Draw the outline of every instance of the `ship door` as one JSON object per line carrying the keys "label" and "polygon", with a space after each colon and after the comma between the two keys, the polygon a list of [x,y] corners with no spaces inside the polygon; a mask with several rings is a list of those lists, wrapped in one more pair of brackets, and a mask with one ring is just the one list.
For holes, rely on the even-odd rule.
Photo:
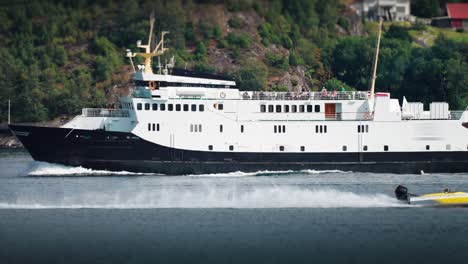
{"label": "ship door", "polygon": [[175,159],[175,153],[174,149],[175,141],[175,137],[173,133],[171,133],[170,136],[170,142],[169,147],[170,145],[170,151],[169,149],[170,153],[171,161],[174,161]]}
{"label": "ship door", "polygon": [[363,131],[360,130],[361,126],[361,123],[359,123],[358,126],[358,159],[359,162],[363,162],[364,160],[363,145]]}
{"label": "ship door", "polygon": [[155,90],[155,82],[153,81],[149,81],[149,89],[151,90]]}
{"label": "ship door", "polygon": [[327,119],[331,119],[335,120],[337,116],[336,113],[336,103],[325,103],[325,118]]}

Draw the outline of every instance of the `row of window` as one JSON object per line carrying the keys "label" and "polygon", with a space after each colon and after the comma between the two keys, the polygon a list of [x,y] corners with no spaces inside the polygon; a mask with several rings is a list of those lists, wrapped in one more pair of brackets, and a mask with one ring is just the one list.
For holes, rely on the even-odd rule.
{"label": "row of window", "polygon": [[[327,125],[316,125],[315,128],[315,132],[318,133],[326,133],[328,132],[327,127]],[[286,126],[284,125],[274,125],[274,133],[286,133]],[[369,131],[369,126],[367,125],[358,125],[358,133],[368,133]],[[191,124],[191,128],[190,130],[191,132],[201,132],[201,125],[201,124],[198,125],[200,128],[198,131],[195,130],[197,129],[192,128],[193,124]],[[244,134],[244,125],[240,125],[240,132]],[[219,132],[222,133],[223,131],[223,125],[219,125]],[[152,125],[148,122],[148,131],[151,131],[150,125]],[[159,131],[159,124],[157,124],[156,123],[157,129],[156,131]],[[425,149],[429,150],[429,145],[427,145]],[[180,111],[181,110],[177,110],[177,104],[176,106],[176,111]],[[159,105],[164,107],[164,104]],[[193,104],[192,104],[192,106],[197,106]],[[154,128],[151,130],[155,131]],[[159,108],[162,109],[166,109],[164,108]],[[155,124],[151,124],[154,126]],[[202,106],[204,105],[199,105]],[[171,111],[173,110],[168,110]]]}
{"label": "row of window", "polygon": [[[113,135],[115,136],[106,136],[104,139],[106,140],[117,141],[132,140],[140,140],[140,138],[135,136],[117,136]],[[89,134],[77,134],[76,133],[75,138],[89,140],[102,140],[102,138],[101,137],[97,137],[93,138],[93,136]]]}
{"label": "row of window", "polygon": [[320,112],[320,105],[271,105],[267,105],[264,104],[260,105],[260,112],[275,112],[279,113],[283,112],[286,113],[290,112],[294,113],[299,112],[316,112],[316,113]]}
{"label": "row of window", "polygon": [[157,124],[153,123],[148,123],[148,131],[160,131],[160,125],[158,122]]}
{"label": "row of window", "polygon": [[316,125],[315,128],[315,132],[318,133],[327,133],[327,125]]}
{"label": "row of window", "polygon": [[[229,148],[230,151],[233,151],[234,150],[234,146],[232,145],[230,145]],[[208,150],[213,150],[213,145],[209,145],[208,148]]]}
{"label": "row of window", "polygon": [[284,125],[275,125],[274,128],[274,133],[286,133],[286,126]]}
{"label": "row of window", "polygon": [[[388,151],[389,150],[389,146],[388,145],[384,145],[384,151]],[[446,150],[451,150],[451,145],[449,144],[446,145]],[[368,148],[366,144],[364,147],[363,145],[363,150],[366,151],[368,150]],[[426,150],[430,150],[430,145],[427,145],[425,146]],[[346,150],[345,147],[347,146],[343,146],[343,150],[345,151]],[[468,145],[467,148],[468,150]]]}
{"label": "row of window", "polygon": [[[446,145],[446,150],[451,150],[451,145],[449,144]],[[430,150],[430,145],[426,145],[426,150]],[[467,146],[467,151],[468,149],[468,144]]]}
{"label": "row of window", "polygon": [[367,125],[358,125],[357,128],[358,133],[368,133],[369,131],[369,126]]}
{"label": "row of window", "polygon": [[[284,151],[285,149],[285,147],[283,146],[279,146],[279,151]],[[342,146],[342,151],[347,151],[347,146],[345,145]],[[305,146],[300,146],[300,151],[303,152],[305,151]],[[367,151],[368,149],[367,145],[364,145],[363,147],[363,151]],[[389,148],[386,144],[384,147],[384,151],[388,151],[389,149]],[[208,150],[213,150],[213,145],[209,145],[208,148]],[[233,145],[230,145],[229,148],[230,151],[234,150],[234,149]]]}
{"label": "row of window", "polygon": [[202,132],[202,125],[200,124],[190,124],[190,132]]}
{"label": "row of window", "polygon": [[[384,151],[389,151],[389,147],[388,145],[384,145],[383,148]],[[230,144],[229,148],[230,152],[234,150],[234,146]],[[285,147],[283,146],[279,146],[279,151],[284,151],[285,149]],[[345,145],[342,146],[342,151],[347,151],[347,146]],[[363,151],[368,151],[368,146],[366,145],[363,146]],[[300,151],[303,152],[305,151],[305,146],[300,146]],[[451,145],[449,144],[446,145],[446,150],[450,150],[451,149]],[[213,150],[213,145],[209,145],[208,148],[208,150]],[[426,150],[430,150],[430,145],[426,145]],[[467,148],[468,150],[468,145]],[[200,128],[201,130],[201,127]]]}
{"label": "row of window", "polygon": [[[286,133],[286,126],[284,125],[274,125],[274,130],[273,128],[274,133]],[[316,125],[315,128],[315,132],[318,133],[326,133],[328,132],[327,125]],[[195,124],[191,124],[190,127],[190,132],[201,132],[201,124],[193,125]],[[358,133],[362,133],[366,132],[366,134],[369,130],[368,125],[358,125]],[[221,123],[219,126],[219,132],[223,134],[223,126]],[[240,132],[244,134],[244,125],[240,125]],[[151,131],[151,125],[149,122],[148,125],[148,131]],[[157,124],[156,123],[157,129],[156,131],[159,131],[159,124]],[[195,128],[197,125],[200,129]],[[197,105],[193,105],[191,106],[195,106]],[[155,124],[151,124],[154,126]],[[155,131],[154,128],[153,131]]]}
{"label": "row of window", "polygon": [[[177,111],[189,111],[189,109],[193,112],[197,111],[197,107],[199,112],[203,112],[204,110],[204,105],[202,104],[197,105],[195,104],[190,104],[192,105],[186,104],[175,104],[175,108],[173,104],[162,104],[152,103],[154,104],[145,103],[144,108],[147,112],[148,110],[159,111],[166,111],[166,105],[167,107],[167,111],[174,111],[174,107],[176,112]],[[143,108],[143,104],[141,103],[137,103],[137,110],[142,110]]]}
{"label": "row of window", "polygon": [[125,102],[121,104],[121,108],[125,109],[129,109],[133,110],[133,105],[134,104]]}
{"label": "row of window", "polygon": [[143,86],[157,89],[160,87],[194,87],[215,88],[228,88],[231,86],[227,85],[210,84],[190,83],[171,82],[155,81],[148,81],[134,80],[135,87],[136,86]]}

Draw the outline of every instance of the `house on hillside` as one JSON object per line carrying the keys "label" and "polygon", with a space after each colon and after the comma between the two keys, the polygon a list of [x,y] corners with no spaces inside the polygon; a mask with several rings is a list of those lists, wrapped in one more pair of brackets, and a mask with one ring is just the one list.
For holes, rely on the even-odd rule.
{"label": "house on hillside", "polygon": [[367,20],[371,20],[376,21],[381,17],[387,21],[401,21],[410,20],[410,0],[347,0],[348,4],[362,17]]}
{"label": "house on hillside", "polygon": [[468,30],[468,3],[448,3],[446,6],[447,13],[448,17],[450,20],[450,24],[452,28],[457,29],[463,29]]}
{"label": "house on hillside", "polygon": [[432,25],[434,26],[450,28],[455,29],[461,29],[468,30],[468,3],[447,3],[446,8],[447,16],[441,17],[436,17],[432,18]]}

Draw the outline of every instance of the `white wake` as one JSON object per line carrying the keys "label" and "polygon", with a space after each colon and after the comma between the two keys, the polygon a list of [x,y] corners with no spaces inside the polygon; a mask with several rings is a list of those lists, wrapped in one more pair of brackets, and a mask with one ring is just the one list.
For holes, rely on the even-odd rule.
{"label": "white wake", "polygon": [[[34,162],[32,166],[26,174],[30,176],[110,176],[114,175],[118,176],[133,175],[139,176],[148,175],[162,175],[164,174],[144,173],[140,173],[124,171],[95,170],[78,166],[80,167],[75,167],[44,162]],[[305,170],[295,171],[291,170],[281,171],[275,171],[263,170],[265,171],[249,172],[245,172],[239,171],[227,173],[199,174],[187,175],[185,176],[202,177],[237,177],[260,176],[282,175],[293,174],[311,174],[334,173],[348,173],[348,172],[337,170]]]}
{"label": "white wake", "polygon": [[42,209],[65,208],[87,208],[120,209],[159,208],[337,208],[354,207],[358,208],[367,207],[396,207],[403,206],[393,198],[384,194],[361,194],[333,189],[309,189],[292,186],[275,186],[248,188],[206,186],[186,189],[182,188],[167,188],[152,190],[147,190],[106,193],[91,192],[79,194],[67,194],[59,201],[44,201],[38,202],[33,199],[18,199],[14,202],[0,202],[0,209]]}
{"label": "white wake", "polygon": [[63,165],[44,162],[34,162],[34,163],[27,173],[27,175],[32,176],[105,176],[116,175],[120,176],[129,175],[156,175],[158,174],[144,173],[139,173],[124,171],[95,170],[78,166],[80,167],[74,167]]}
{"label": "white wake", "polygon": [[234,177],[257,176],[267,176],[276,175],[299,174],[312,174],[335,173],[350,173],[346,171],[336,170],[313,170],[307,169],[309,170],[300,170],[296,171],[292,170],[280,171],[272,171],[266,170],[254,172],[245,172],[239,171],[227,173],[218,173],[208,174],[190,175],[188,176],[203,177]]}

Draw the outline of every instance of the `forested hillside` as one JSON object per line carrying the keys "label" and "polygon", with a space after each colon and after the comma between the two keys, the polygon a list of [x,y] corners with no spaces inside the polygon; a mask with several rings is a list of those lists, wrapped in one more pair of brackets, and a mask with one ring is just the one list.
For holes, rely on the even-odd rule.
{"label": "forested hillside", "polygon": [[[128,92],[131,71],[125,56],[125,49],[136,51],[136,40],[146,42],[149,26],[148,18],[152,9],[156,12],[156,38],[162,30],[170,31],[165,45],[171,49],[163,60],[175,56],[177,66],[230,75],[236,80],[240,89],[257,90],[319,90],[323,88],[367,90],[376,39],[376,23],[364,23],[350,11],[343,0],[282,0],[266,1],[232,0],[227,1],[207,0],[151,0],[119,1],[115,0],[95,1],[91,0],[47,1],[4,1],[0,6],[0,122],[7,119],[7,99],[12,98],[12,118],[17,122],[30,122],[48,120],[64,115],[74,115],[83,107],[101,107],[111,104],[117,96]],[[419,23],[414,25],[385,23],[378,72],[377,87],[378,91],[389,91],[399,97],[406,95],[408,100],[429,101],[448,101],[452,108],[465,108],[468,104],[468,45],[466,41],[441,34],[428,46],[420,46],[413,41],[412,33],[425,31],[427,27]]]}

